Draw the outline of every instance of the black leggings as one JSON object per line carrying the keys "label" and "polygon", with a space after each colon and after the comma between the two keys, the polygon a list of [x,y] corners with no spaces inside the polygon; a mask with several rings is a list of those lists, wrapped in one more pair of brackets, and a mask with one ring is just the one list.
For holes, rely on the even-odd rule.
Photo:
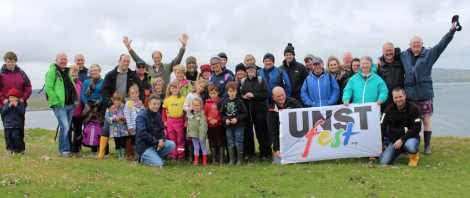
{"label": "black leggings", "polygon": [[129,138],[126,136],[122,137],[116,137],[114,138],[116,150],[119,149],[125,149],[126,147],[126,140]]}

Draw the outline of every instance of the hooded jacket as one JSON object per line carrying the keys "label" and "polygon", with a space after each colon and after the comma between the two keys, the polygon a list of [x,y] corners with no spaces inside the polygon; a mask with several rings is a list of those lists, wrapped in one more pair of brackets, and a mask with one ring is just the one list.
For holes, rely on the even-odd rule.
{"label": "hooded jacket", "polygon": [[[286,97],[290,97],[291,95],[291,86],[289,78],[286,72],[282,72],[282,76],[278,76],[280,75],[280,69],[274,66],[273,67],[267,70],[264,68],[260,70],[259,75],[261,77],[267,81],[269,89],[268,102],[268,104],[270,104],[272,99],[272,89],[273,89],[277,86],[283,87],[285,91],[286,95]],[[277,82],[281,80],[282,82]],[[281,77],[280,79],[277,77]]]}
{"label": "hooded jacket", "polygon": [[267,114],[267,123],[268,133],[273,144],[273,151],[275,152],[280,150],[279,135],[279,123],[280,125],[279,118],[279,110],[286,109],[290,109],[301,108],[301,104],[294,98],[290,97],[286,97],[286,99],[285,103],[283,107],[279,107],[275,102],[272,103]]}
{"label": "hooded jacket", "polygon": [[336,104],[338,100],[340,92],[339,86],[333,76],[327,71],[323,69],[323,73],[318,77],[311,72],[304,82],[301,89],[301,94],[302,100],[305,105],[309,107],[313,107],[330,106]]}
{"label": "hooded jacket", "polygon": [[[45,83],[45,89],[48,99],[49,107],[57,106],[64,107],[66,99],[65,86],[64,80],[60,72],[56,63],[52,63],[49,70],[46,74]],[[75,85],[68,68],[67,67],[63,70],[67,75],[73,88],[70,93],[75,106],[79,103],[78,97],[78,93],[76,92]]]}
{"label": "hooded jacket", "polygon": [[8,99],[8,92],[9,90],[14,88],[18,90],[20,94],[20,98],[23,98],[25,107],[27,107],[27,101],[32,93],[32,87],[31,82],[29,78],[26,74],[20,67],[16,66],[15,67],[13,71],[8,70],[5,64],[4,64],[1,69],[0,82],[0,108],[3,108],[4,105],[3,102],[6,99]]}
{"label": "hooded jacket", "polygon": [[93,99],[98,99],[101,105],[103,101],[101,94],[101,88],[104,80],[102,79],[100,79],[98,83],[95,84],[95,90],[92,92],[90,92],[90,96],[88,98],[85,94],[91,84],[91,79],[84,80],[81,92],[81,97],[80,97],[83,104],[86,104],[88,100]]}
{"label": "hooded jacket", "polygon": [[[216,103],[217,108],[221,108],[222,103],[228,96],[227,92],[226,91],[226,86],[228,82],[233,82],[234,80],[234,78],[227,72],[229,71],[225,69],[218,75],[216,75],[214,71],[213,74],[210,78],[210,84],[214,84],[218,87],[219,91],[220,100]],[[227,73],[228,74],[229,74],[227,78],[225,77]]]}
{"label": "hooded jacket", "polygon": [[[348,83],[343,91],[343,96],[342,100],[343,102],[347,101],[350,102],[352,97],[352,103],[361,103],[376,102],[379,100],[385,101],[388,97],[388,90],[386,85],[384,81],[376,74],[374,72],[371,67],[371,75],[365,81],[361,74],[361,68],[359,68],[359,72],[350,78]],[[372,65],[375,66],[375,64]]]}
{"label": "hooded jacket", "polygon": [[[116,81],[118,73],[118,70],[117,72],[119,66],[116,66],[114,69],[107,73],[104,79],[101,89],[101,95],[106,108],[112,105],[112,101],[110,99],[112,95],[116,90]],[[135,72],[130,69],[128,69],[127,74],[127,85],[126,90],[127,92],[132,85],[137,84],[139,88],[139,100],[143,101],[144,103],[145,95],[144,89],[139,78],[138,77]]]}
{"label": "hooded jacket", "polygon": [[[268,107],[267,100],[269,93],[269,89],[267,84],[265,80],[261,78],[261,83],[259,82],[258,77],[259,76],[255,76],[250,79],[249,77],[243,78],[239,83],[237,87],[237,96],[238,96],[243,99],[246,107],[247,107],[248,111],[264,111],[264,112],[268,111]],[[249,99],[244,99],[244,95],[249,92],[253,93],[253,98]],[[242,86],[243,79],[244,81],[243,85]]]}
{"label": "hooded jacket", "polygon": [[197,138],[202,142],[206,139],[207,135],[208,126],[204,110],[201,109],[193,115],[191,112],[188,112],[188,126],[187,133],[188,137]]}
{"label": "hooded jacket", "polygon": [[[232,100],[228,97],[223,103],[220,115],[222,122],[226,128],[234,128],[245,127],[245,123],[244,121],[247,116],[247,109],[244,103],[240,98],[237,97]],[[237,118],[237,122],[236,124],[232,124],[226,125],[226,120],[229,120],[233,118]]]}
{"label": "hooded jacket", "polygon": [[291,96],[300,101],[301,99],[300,93],[303,82],[308,75],[309,74],[307,68],[302,64],[298,62],[297,63],[295,57],[290,64],[286,62],[288,61],[284,60],[282,65],[279,68],[284,70],[287,74],[288,75],[291,87]]}
{"label": "hooded jacket", "polygon": [[[212,114],[211,111],[211,107],[220,101],[220,97],[218,97],[217,101],[212,100],[212,98],[207,99],[206,102],[204,109],[205,114],[206,116],[206,120],[209,127],[215,127],[221,125],[222,125],[221,117],[220,116],[221,108],[218,108],[218,112],[216,114]],[[217,123],[213,125],[209,122],[209,118],[216,119],[217,121]]]}
{"label": "hooded jacket", "polygon": [[449,30],[448,34],[445,34],[441,41],[435,46],[431,48],[427,49],[423,47],[420,53],[416,57],[410,48],[400,54],[400,58],[403,64],[405,73],[404,88],[408,99],[416,100],[421,99],[427,99],[434,98],[433,85],[431,74],[432,68],[434,64],[450,42],[453,38],[455,30]]}
{"label": "hooded jacket", "polygon": [[388,130],[389,137],[391,142],[395,142],[400,139],[405,143],[409,138],[415,138],[420,139],[419,134],[421,130],[421,112],[419,108],[415,104],[405,101],[405,106],[399,110],[395,103],[391,104],[385,109],[381,123],[382,141],[385,136]]}
{"label": "hooded jacket", "polygon": [[151,111],[149,108],[147,108],[141,111],[140,111],[136,118],[136,150],[140,157],[149,147],[157,146],[160,140],[165,141],[164,124],[163,126],[162,118],[160,113]]}
{"label": "hooded jacket", "polygon": [[24,127],[24,121],[23,123],[25,112],[25,107],[22,103],[18,102],[16,108],[15,106],[9,107],[10,102],[7,102],[2,109],[2,116],[4,116],[4,127],[7,128],[19,128],[23,129]]}

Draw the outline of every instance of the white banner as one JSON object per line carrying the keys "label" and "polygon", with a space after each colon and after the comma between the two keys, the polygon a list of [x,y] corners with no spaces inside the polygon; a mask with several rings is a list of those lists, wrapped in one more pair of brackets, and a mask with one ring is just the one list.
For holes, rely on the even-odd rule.
{"label": "white banner", "polygon": [[347,107],[343,105],[295,109],[285,109],[280,112],[280,154],[282,158],[281,162],[285,164],[333,159],[359,157],[379,157],[382,151],[380,120],[380,106],[375,103],[365,103],[363,104],[351,104]]}

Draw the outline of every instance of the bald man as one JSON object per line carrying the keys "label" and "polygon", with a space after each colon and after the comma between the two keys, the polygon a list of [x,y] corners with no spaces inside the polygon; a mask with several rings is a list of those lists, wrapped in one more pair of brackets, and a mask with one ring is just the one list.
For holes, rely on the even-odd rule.
{"label": "bald man", "polygon": [[79,67],[79,71],[78,76],[79,81],[83,83],[86,80],[90,78],[88,71],[88,68],[84,67],[85,61],[84,55],[80,54],[77,54],[74,61],[77,66]]}
{"label": "bald man", "polygon": [[280,149],[279,140],[279,112],[285,109],[290,109],[301,108],[301,104],[293,97],[286,97],[286,94],[283,88],[278,86],[272,90],[272,98],[274,102],[272,103],[270,108],[267,114],[267,118],[268,134],[270,135],[273,145],[273,152],[275,153],[274,160],[277,163],[281,163]]}
{"label": "bald man", "polygon": [[66,53],[62,52],[58,54],[57,53],[56,62],[51,64],[49,70],[46,74],[45,84],[45,89],[49,107],[52,108],[60,126],[59,137],[59,156],[70,156],[71,154],[68,132],[70,127],[74,108],[78,103],[78,94],[75,88],[74,81],[67,66],[68,61]]}

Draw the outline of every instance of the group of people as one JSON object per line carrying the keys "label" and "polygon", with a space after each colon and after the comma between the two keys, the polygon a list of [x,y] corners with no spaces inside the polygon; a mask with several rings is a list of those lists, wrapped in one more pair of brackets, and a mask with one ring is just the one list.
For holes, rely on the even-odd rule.
{"label": "group of people", "polygon": [[[59,122],[59,156],[77,155],[81,151],[82,145],[89,146],[96,158],[103,158],[109,154],[108,138],[114,138],[117,158],[138,161],[151,166],[162,167],[167,154],[173,161],[182,161],[188,158],[193,165],[207,164],[208,149],[205,142],[208,138],[213,164],[223,164],[226,150],[230,165],[242,165],[245,161],[258,160],[255,154],[255,134],[259,145],[260,159],[267,162],[271,155],[276,163],[280,163],[282,159],[279,146],[279,112],[284,109],[375,102],[380,105],[383,117],[381,122],[384,151],[380,159],[380,164],[391,164],[400,153],[407,152],[411,155],[409,166],[417,166],[422,121],[424,129],[425,154],[431,154],[430,145],[432,127],[430,117],[433,112],[433,93],[431,71],[433,65],[452,39],[456,29],[454,23],[450,30],[434,48],[424,48],[421,38],[413,37],[410,42],[410,48],[402,52],[391,43],[383,44],[383,55],[374,61],[371,57],[354,58],[350,52],[343,53],[343,64],[333,55],[324,63],[322,58],[309,54],[304,57],[304,64],[296,61],[294,46],[289,42],[284,51],[284,59],[279,67],[274,66],[276,57],[268,52],[262,57],[263,68],[257,66],[255,57],[250,54],[246,55],[244,62],[237,65],[234,73],[227,68],[228,55],[222,52],[209,60],[209,64],[198,66],[197,59],[191,56],[186,59],[186,67],[180,64],[185,52],[188,37],[185,33],[180,40],[182,45],[176,58],[166,65],[162,63],[162,52],[154,51],[151,56],[154,64],[147,64],[131,47],[132,40],[125,36],[123,41],[130,55],[122,54],[119,58],[118,65],[101,78],[101,68],[97,63],[85,68],[85,57],[81,53],[75,56],[75,65],[67,67],[68,59],[66,53],[59,53],[47,72],[45,88],[48,101]],[[24,151],[24,115],[27,100],[31,94],[31,84],[25,72],[16,65],[17,57],[13,52],[8,52],[4,58],[6,64],[2,67],[0,86],[3,103],[2,119],[6,134],[7,150],[19,153]],[[84,141],[90,134],[96,136],[95,141]],[[129,68],[132,58],[136,63],[135,71]],[[170,82],[170,74],[175,73],[176,79]]]}

